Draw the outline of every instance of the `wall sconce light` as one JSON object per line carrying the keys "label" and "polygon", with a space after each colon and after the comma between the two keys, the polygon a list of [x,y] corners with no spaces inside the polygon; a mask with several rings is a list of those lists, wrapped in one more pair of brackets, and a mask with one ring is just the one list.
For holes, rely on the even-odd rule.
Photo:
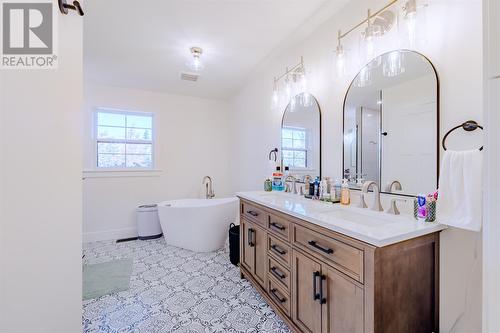
{"label": "wall sconce light", "polygon": [[272,99],[271,105],[272,109],[276,109],[278,107],[279,103],[279,94],[277,85],[276,78],[274,78],[273,88]]}
{"label": "wall sconce light", "polygon": [[341,37],[342,35],[341,30],[339,30],[337,40],[338,38],[338,42],[335,53],[336,55],[336,62],[337,74],[339,77],[343,77],[346,73],[346,67],[345,60],[346,62],[345,52],[342,44],[341,43]]}
{"label": "wall sconce light", "polygon": [[[281,74],[280,76],[274,77],[273,88],[273,92],[271,102],[272,107],[274,108],[281,104],[286,104],[291,103],[292,109],[295,105],[296,101],[293,97],[298,94],[307,90],[307,80],[303,57],[301,57],[300,62],[291,68],[287,67],[285,73]],[[281,91],[284,92],[280,94]]]}
{"label": "wall sconce light", "polygon": [[362,31],[362,36],[364,40],[366,60],[368,61],[372,59],[375,55],[375,39],[381,35],[381,31],[380,26],[372,24],[371,19],[371,11],[369,8],[367,12],[368,13],[367,18],[367,26],[363,32]]}
{"label": "wall sconce light", "polygon": [[423,11],[427,4],[418,4],[417,0],[407,0],[402,8],[403,10],[403,17],[407,27],[408,33],[408,37],[410,48],[414,48],[416,44],[417,38],[417,22],[421,19],[418,17],[423,16]]}
{"label": "wall sconce light", "polygon": [[[346,52],[341,40],[347,36],[352,32],[364,26],[365,28],[361,31],[360,45],[361,53],[365,55],[367,61],[371,61],[376,56],[377,39],[383,36],[393,28],[397,22],[397,17],[395,11],[389,8],[396,5],[394,4],[404,2],[403,11],[403,17],[406,23],[410,48],[414,48],[417,32],[417,25],[423,25],[425,28],[425,22],[420,22],[425,20],[425,12],[424,8],[428,6],[427,4],[420,4],[420,0],[390,0],[385,6],[373,13],[368,9],[366,18],[345,32],[338,31],[337,40],[337,46],[335,52],[335,58],[338,77],[344,76],[347,71],[346,65],[348,61]],[[385,66],[384,75],[389,76],[397,76],[405,71],[403,58],[393,56]],[[366,72],[359,82],[362,86],[370,83],[370,74]]]}

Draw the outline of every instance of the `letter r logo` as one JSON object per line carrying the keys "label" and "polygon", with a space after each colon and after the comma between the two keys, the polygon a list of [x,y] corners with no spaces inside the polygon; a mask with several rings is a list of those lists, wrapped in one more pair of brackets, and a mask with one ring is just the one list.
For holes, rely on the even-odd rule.
{"label": "letter r logo", "polygon": [[3,3],[3,54],[51,54],[53,50],[53,32],[52,3],[8,3]]}

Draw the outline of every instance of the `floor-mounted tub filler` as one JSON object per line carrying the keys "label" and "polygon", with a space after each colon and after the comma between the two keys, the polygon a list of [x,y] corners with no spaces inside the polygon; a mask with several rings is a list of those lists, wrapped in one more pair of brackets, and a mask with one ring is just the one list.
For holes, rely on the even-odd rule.
{"label": "floor-mounted tub filler", "polygon": [[162,202],[158,204],[158,211],[161,227],[167,244],[187,249],[198,252],[208,252],[217,250],[223,247],[228,236],[228,231],[230,223],[234,223],[238,224],[239,202],[238,198],[221,198],[219,199],[182,199]]}

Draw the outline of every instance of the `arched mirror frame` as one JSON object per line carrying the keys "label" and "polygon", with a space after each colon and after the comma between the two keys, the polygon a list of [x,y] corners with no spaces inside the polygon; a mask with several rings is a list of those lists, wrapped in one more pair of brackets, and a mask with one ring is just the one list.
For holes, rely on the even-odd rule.
{"label": "arched mirror frame", "polygon": [[[343,104],[343,124],[342,155],[342,163],[341,178],[345,177],[344,176],[345,154],[345,147],[344,143],[346,107],[347,98],[350,90],[363,69],[378,58],[391,53],[395,51],[415,53],[425,59],[431,67],[435,76],[436,82],[436,119],[437,123],[436,130],[437,130],[436,137],[436,177],[436,189],[438,188],[440,171],[440,83],[438,73],[434,64],[428,57],[421,53],[413,50],[405,49],[399,49],[386,52],[374,58],[361,67],[357,74],[354,77],[348,87],[345,94]],[[379,184],[380,189],[380,193],[409,197],[414,197],[418,194],[395,193],[386,192],[382,184]],[[350,188],[353,190],[360,190],[360,188]]]}
{"label": "arched mirror frame", "polygon": [[[292,97],[294,98],[297,96],[304,94],[308,94],[311,96],[311,100],[316,104],[318,110],[319,116],[319,167],[319,177],[322,178],[322,113],[320,105],[318,101],[314,95],[308,92],[303,92]],[[282,117],[280,129],[280,143],[281,169],[284,170],[283,159],[282,129],[283,129],[285,115],[291,102],[289,102],[285,108],[283,112]],[[313,176],[315,175],[310,175]]]}

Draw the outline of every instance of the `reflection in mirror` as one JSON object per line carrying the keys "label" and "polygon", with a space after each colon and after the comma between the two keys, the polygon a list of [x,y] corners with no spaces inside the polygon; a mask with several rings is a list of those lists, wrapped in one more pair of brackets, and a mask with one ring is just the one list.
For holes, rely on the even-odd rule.
{"label": "reflection in mirror", "polygon": [[321,117],[319,105],[312,94],[304,93],[292,97],[283,115],[281,132],[282,150],[282,167],[288,166],[292,175],[302,176],[309,175],[313,177],[321,176]]}
{"label": "reflection in mirror", "polygon": [[400,194],[415,195],[422,193],[426,194],[435,191],[437,184],[439,155],[438,148],[438,83],[435,69],[428,59],[418,53],[410,51],[393,51],[376,58],[361,70],[351,84],[345,98],[344,107],[344,167],[344,178],[348,179],[352,188],[359,188],[365,180],[372,180],[378,183],[382,191],[390,193],[389,184],[396,180],[403,184]]}

